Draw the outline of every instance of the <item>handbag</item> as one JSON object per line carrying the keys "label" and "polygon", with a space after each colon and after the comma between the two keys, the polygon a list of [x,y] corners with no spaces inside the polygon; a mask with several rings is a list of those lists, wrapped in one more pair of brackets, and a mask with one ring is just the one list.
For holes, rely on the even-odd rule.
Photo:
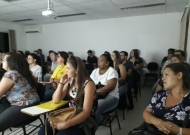
{"label": "handbag", "polygon": [[[97,98],[100,99],[105,99],[107,97],[108,93],[96,93]],[[104,87],[106,85],[102,85],[100,81],[96,86],[96,90],[97,89]]]}
{"label": "handbag", "polygon": [[53,125],[54,123],[65,122],[71,119],[77,115],[76,108],[76,106],[72,107],[70,107],[58,110],[51,113],[47,116],[45,126],[45,134],[47,135],[47,126],[46,124],[48,120],[50,124],[50,127],[51,125],[53,131],[53,135],[55,135],[55,129]]}
{"label": "handbag", "polygon": [[165,134],[158,130],[154,125],[144,122],[143,123],[143,124],[129,132],[128,135],[165,135]]}

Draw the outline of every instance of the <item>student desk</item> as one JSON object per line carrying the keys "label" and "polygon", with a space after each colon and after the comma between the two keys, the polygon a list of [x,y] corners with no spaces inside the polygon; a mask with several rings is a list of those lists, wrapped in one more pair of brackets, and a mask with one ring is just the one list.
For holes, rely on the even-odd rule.
{"label": "student desk", "polygon": [[69,102],[67,101],[61,101],[60,103],[56,104],[55,105],[52,101],[48,101],[50,102],[43,103],[35,106],[29,107],[22,109],[21,108],[21,112],[32,116],[36,116],[47,113],[48,112],[54,111],[55,110],[67,104]]}

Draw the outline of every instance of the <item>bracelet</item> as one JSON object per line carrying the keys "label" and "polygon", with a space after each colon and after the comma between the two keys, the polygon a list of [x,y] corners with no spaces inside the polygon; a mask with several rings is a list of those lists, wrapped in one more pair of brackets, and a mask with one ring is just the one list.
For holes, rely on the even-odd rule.
{"label": "bracelet", "polygon": [[58,83],[64,86],[66,84],[64,84],[60,82]]}

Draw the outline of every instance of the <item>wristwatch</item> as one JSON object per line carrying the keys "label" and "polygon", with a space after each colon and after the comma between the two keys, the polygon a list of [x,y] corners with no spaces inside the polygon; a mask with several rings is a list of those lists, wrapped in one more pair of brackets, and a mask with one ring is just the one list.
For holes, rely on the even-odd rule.
{"label": "wristwatch", "polygon": [[182,135],[182,128],[180,126],[179,131],[180,132],[176,135]]}

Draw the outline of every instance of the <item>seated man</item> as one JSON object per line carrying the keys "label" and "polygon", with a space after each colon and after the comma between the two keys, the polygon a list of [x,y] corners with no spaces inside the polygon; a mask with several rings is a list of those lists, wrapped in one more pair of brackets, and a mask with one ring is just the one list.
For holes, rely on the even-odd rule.
{"label": "seated man", "polygon": [[127,72],[126,82],[128,86],[127,97],[129,101],[129,108],[131,111],[134,107],[133,103],[133,99],[131,89],[133,85],[133,76],[132,71],[134,67],[132,62],[126,59],[128,59],[128,53],[125,51],[121,51],[120,54],[121,59],[122,63],[126,68]]}
{"label": "seated man", "polygon": [[57,62],[57,53],[55,52],[51,52],[50,54],[50,58],[52,62],[51,65],[51,71],[50,69],[49,73],[47,73],[44,77],[44,81],[47,82],[48,82],[51,76],[59,64]]}

